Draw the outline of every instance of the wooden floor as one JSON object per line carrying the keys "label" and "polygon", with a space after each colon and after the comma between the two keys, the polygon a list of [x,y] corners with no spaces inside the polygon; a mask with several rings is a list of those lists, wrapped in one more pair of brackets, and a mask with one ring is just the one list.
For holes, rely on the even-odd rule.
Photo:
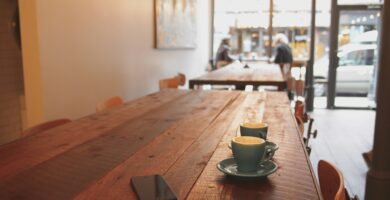
{"label": "wooden floor", "polygon": [[312,148],[312,152],[310,157],[313,167],[317,172],[317,164],[320,159],[326,160],[336,165],[344,175],[346,188],[351,196],[357,195],[360,199],[364,199],[366,172],[367,174],[368,168],[363,160],[362,153],[372,149],[374,131],[375,115],[375,111],[363,110],[337,110],[317,109],[311,114],[316,121],[316,126],[318,130],[318,137],[310,141]]}

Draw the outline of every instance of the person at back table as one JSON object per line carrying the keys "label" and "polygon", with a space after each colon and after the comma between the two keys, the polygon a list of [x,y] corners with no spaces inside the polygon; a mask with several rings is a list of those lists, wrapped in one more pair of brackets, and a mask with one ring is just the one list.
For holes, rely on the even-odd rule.
{"label": "person at back table", "polygon": [[276,56],[275,54],[274,63],[275,63],[279,64],[281,71],[283,75],[286,79],[290,77],[291,75],[291,64],[293,60],[293,55],[292,57],[291,49],[288,45],[288,39],[285,34],[278,33],[275,37],[274,43]]}
{"label": "person at back table", "polygon": [[230,44],[230,39],[228,38],[226,38],[222,40],[217,52],[216,59],[216,68],[218,69],[227,65],[233,62],[235,60],[231,57],[230,52],[231,51]]}

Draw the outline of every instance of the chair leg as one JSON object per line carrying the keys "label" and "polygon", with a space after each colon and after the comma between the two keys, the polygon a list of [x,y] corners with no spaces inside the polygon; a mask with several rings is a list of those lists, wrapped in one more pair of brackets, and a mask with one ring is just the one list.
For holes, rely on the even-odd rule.
{"label": "chair leg", "polygon": [[314,120],[313,118],[309,117],[309,124],[307,134],[307,139],[306,143],[307,142],[306,144],[308,144],[311,137],[313,136],[313,138],[316,138],[317,136],[317,132],[318,134],[317,130],[312,131]]}
{"label": "chair leg", "polygon": [[309,156],[310,156],[312,148],[311,150],[311,147],[307,146],[306,146],[306,150]]}
{"label": "chair leg", "polygon": [[312,131],[314,120],[314,119],[308,116],[309,123],[308,128],[307,134],[307,138],[304,138],[304,143],[306,147],[306,149],[308,153],[309,156],[311,154],[311,150],[312,150],[310,146],[309,148],[309,141],[311,137],[316,138],[317,136],[317,130]]}

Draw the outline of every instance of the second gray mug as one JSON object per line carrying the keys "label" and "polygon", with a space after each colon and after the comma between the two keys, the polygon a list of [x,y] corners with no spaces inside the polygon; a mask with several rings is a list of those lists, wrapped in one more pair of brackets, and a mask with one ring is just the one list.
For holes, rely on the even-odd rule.
{"label": "second gray mug", "polygon": [[240,124],[240,130],[241,136],[248,136],[259,137],[265,140],[267,139],[268,128],[268,124],[261,122],[245,122]]}

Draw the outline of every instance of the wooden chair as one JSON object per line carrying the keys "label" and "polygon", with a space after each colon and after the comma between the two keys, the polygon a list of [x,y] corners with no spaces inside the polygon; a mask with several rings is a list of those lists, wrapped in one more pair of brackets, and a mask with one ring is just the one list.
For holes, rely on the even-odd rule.
{"label": "wooden chair", "polygon": [[179,74],[171,78],[163,79],[159,81],[159,86],[160,90],[170,88],[177,88],[181,85],[182,86],[185,84],[186,80],[186,78],[184,74],[180,73],[177,73]]}
{"label": "wooden chair", "polygon": [[307,61],[305,60],[298,59],[293,61],[291,65],[293,66],[291,67],[299,67],[300,70],[299,77],[295,80],[295,84],[294,91],[297,97],[298,96],[304,96],[305,92],[305,81],[303,80],[302,67],[304,67],[305,66]]}
{"label": "wooden chair", "polygon": [[302,136],[303,138],[304,136],[304,123],[302,119],[300,117],[296,116],[295,116],[297,123],[298,126],[301,132]]}
{"label": "wooden chair", "polygon": [[104,110],[118,106],[123,104],[123,102],[124,102],[122,98],[118,96],[113,96],[106,100],[97,104],[96,107],[96,112],[100,112]]}
{"label": "wooden chair", "polygon": [[[300,117],[296,116],[295,116],[297,123],[298,126],[302,136],[303,141],[305,145],[306,150],[309,156],[310,154],[312,149],[311,148],[308,143],[310,138],[310,135],[307,136],[307,138],[305,138],[305,131],[304,122]],[[314,133],[317,134],[317,131]]]}
{"label": "wooden chair", "polygon": [[27,129],[24,131],[22,133],[23,136],[26,136],[34,134],[45,131],[45,130],[52,129],[52,128],[60,126],[67,123],[71,122],[71,120],[69,119],[65,119],[66,118],[62,119],[58,119],[49,121],[39,124]]}
{"label": "wooden chair", "polygon": [[321,191],[324,200],[346,200],[347,195],[346,194],[344,186],[344,179],[342,175],[338,169],[333,165],[326,161],[322,160],[320,160],[318,164],[318,173]]}
{"label": "wooden chair", "polygon": [[305,84],[304,80],[296,80],[295,85],[295,92],[297,96],[304,96],[305,88]]}
{"label": "wooden chair", "polygon": [[305,109],[304,102],[299,100],[295,101],[294,115],[297,117],[298,117],[304,121],[304,122],[306,121],[305,118],[306,118],[305,115]]}
{"label": "wooden chair", "polygon": [[[295,110],[294,114],[297,121],[297,123],[302,133],[302,137],[306,147],[308,153],[310,156],[311,151],[311,147],[309,145],[309,141],[311,137],[316,138],[317,136],[318,131],[315,129],[313,132],[313,127],[314,119],[308,115],[305,111],[305,106],[303,101],[297,100],[295,103]],[[306,137],[305,138],[304,127],[304,123],[305,123],[308,122],[308,128]]]}

